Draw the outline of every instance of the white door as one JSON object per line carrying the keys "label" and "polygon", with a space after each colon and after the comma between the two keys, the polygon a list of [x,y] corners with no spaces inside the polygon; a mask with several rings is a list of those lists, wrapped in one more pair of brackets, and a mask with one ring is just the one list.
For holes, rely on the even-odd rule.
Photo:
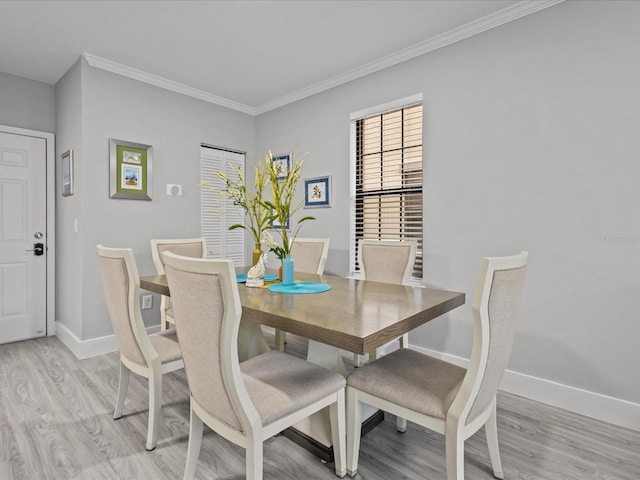
{"label": "white door", "polygon": [[[0,132],[0,343],[4,343],[46,335],[47,317],[47,271],[46,217],[47,213],[46,194],[47,167],[46,162],[46,139],[29,136]],[[42,254],[38,255],[36,243],[42,245]]]}

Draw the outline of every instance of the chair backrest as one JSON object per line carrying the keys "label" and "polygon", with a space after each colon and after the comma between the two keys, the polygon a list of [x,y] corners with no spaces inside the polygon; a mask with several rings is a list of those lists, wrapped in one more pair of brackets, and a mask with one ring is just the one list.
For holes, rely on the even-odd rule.
{"label": "chair backrest", "polygon": [[158,274],[160,275],[165,273],[164,267],[163,252],[170,251],[178,255],[197,258],[206,258],[206,242],[205,238],[183,238],[181,239],[150,239],[152,258]]}
{"label": "chair backrest", "polygon": [[297,238],[291,243],[290,250],[295,263],[295,270],[304,273],[323,274],[328,255],[330,238]]}
{"label": "chair backrest", "polygon": [[472,353],[468,369],[456,399],[450,407],[450,411],[458,411],[461,419],[466,418],[468,423],[481,415],[494,400],[504,373],[508,364],[515,338],[518,313],[524,286],[528,252],[524,251],[519,254],[506,257],[488,257],[483,259],[481,270],[472,306],[474,322],[474,335]]}
{"label": "chair backrest", "polygon": [[134,255],[130,248],[109,248],[97,244],[97,249],[100,260],[106,302],[109,314],[121,355],[134,363],[148,368],[151,361],[157,354],[150,341],[145,329],[140,309],[139,298],[139,277]]}
{"label": "chair backrest", "polygon": [[402,241],[390,240],[358,239],[358,260],[362,279],[395,284],[409,284],[416,257],[417,241],[413,240],[406,240]]}
{"label": "chair backrest", "polygon": [[256,425],[261,425],[261,421],[246,391],[239,366],[237,341],[241,314],[241,306],[232,260],[197,259],[180,256],[168,251],[164,256],[166,273],[176,315],[176,328],[182,352],[185,369],[192,397],[207,413],[233,429],[244,432]]}

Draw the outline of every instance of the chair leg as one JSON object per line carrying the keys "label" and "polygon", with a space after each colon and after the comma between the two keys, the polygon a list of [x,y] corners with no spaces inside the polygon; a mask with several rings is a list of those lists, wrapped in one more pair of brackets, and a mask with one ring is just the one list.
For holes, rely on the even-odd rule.
{"label": "chair leg", "polygon": [[345,395],[343,390],[337,394],[338,397],[336,402],[330,406],[330,414],[332,441],[334,453],[335,471],[338,477],[343,478],[346,473],[346,463],[345,426],[346,428]]}
{"label": "chair leg", "polygon": [[[361,366],[361,361],[366,357],[363,355],[361,355],[354,353],[354,367],[356,367],[357,368]],[[378,357],[378,351],[379,350],[375,349],[368,353],[368,362],[370,362],[375,361]]]}
{"label": "chair leg", "polygon": [[347,473],[353,478],[357,473],[358,461],[360,445],[361,429],[361,405],[358,401],[356,391],[348,386],[346,391],[347,423]]}
{"label": "chair leg", "polygon": [[120,368],[119,383],[118,392],[114,414],[114,419],[118,419],[122,417],[122,412],[129,384],[130,372],[129,368],[125,366],[121,360],[120,364]]}
{"label": "chair leg", "polygon": [[149,416],[146,449],[148,450],[152,450],[156,447],[158,432],[161,411],[162,395],[162,373],[153,373],[148,380],[149,388]]}
{"label": "chair leg", "polygon": [[203,422],[191,408],[190,415],[190,423],[187,456],[183,480],[193,480],[194,478],[200,452],[203,434]]}
{"label": "chair leg", "polygon": [[275,346],[276,350],[278,350],[284,352],[284,345],[286,342],[286,332],[284,332],[276,328],[275,333]]}
{"label": "chair leg", "polygon": [[246,480],[263,480],[263,440],[254,436],[256,435],[248,436],[247,438],[246,455]]}
{"label": "chair leg", "polygon": [[166,317],[166,311],[169,307],[168,303],[170,300],[169,298],[163,295],[161,296],[160,317],[160,323],[161,331],[167,330],[168,326],[168,322]]}
{"label": "chair leg", "polygon": [[[396,427],[397,431],[401,433],[405,433],[407,428],[407,420],[401,417],[397,417],[396,422]],[[403,334],[399,339],[399,344],[400,348],[408,348],[409,344],[408,339],[408,334]]]}
{"label": "chair leg", "polygon": [[485,425],[485,430],[491,463],[494,477],[500,479],[504,479],[499,450],[497,427],[497,417],[495,399],[494,401],[492,412]]}
{"label": "chair leg", "polygon": [[396,422],[396,427],[397,431],[401,433],[405,433],[407,428],[407,419],[401,417],[397,417]]}
{"label": "chair leg", "polygon": [[447,480],[464,480],[464,440],[461,434],[458,433],[457,426],[446,425],[445,444],[446,466]]}
{"label": "chair leg", "polygon": [[[407,426],[407,420],[401,417],[397,417],[396,426],[397,431],[401,433],[406,432]],[[403,334],[399,339],[400,348],[408,348],[409,344],[408,339],[408,334]]]}

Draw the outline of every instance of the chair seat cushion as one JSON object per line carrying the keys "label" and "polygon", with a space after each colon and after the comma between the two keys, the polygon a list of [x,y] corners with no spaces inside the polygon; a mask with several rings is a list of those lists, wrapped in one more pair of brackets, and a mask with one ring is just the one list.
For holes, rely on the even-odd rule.
{"label": "chair seat cushion", "polygon": [[309,405],[344,388],[346,381],[341,375],[291,355],[278,351],[271,351],[250,359],[240,364],[244,382],[248,393],[264,425],[268,424],[282,417]]}
{"label": "chair seat cushion", "polygon": [[377,360],[357,369],[347,377],[347,382],[349,386],[407,408],[431,416],[444,419],[451,404],[456,396],[466,372],[463,368],[420,353],[407,348],[401,348]]}
{"label": "chair seat cushion", "polygon": [[163,364],[181,359],[182,355],[175,328],[171,328],[151,335],[149,337],[153,346],[158,354],[161,362]]}

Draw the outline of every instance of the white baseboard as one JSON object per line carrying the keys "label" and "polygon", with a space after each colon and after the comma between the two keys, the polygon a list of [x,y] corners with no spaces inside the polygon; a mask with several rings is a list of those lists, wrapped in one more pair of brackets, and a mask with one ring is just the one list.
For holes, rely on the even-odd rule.
{"label": "white baseboard", "polygon": [[[581,389],[525,374],[513,371],[507,370],[502,381],[501,390],[603,421],[640,432],[640,404]],[[468,363],[468,359],[411,345],[412,349],[466,368]]]}
{"label": "white baseboard", "polygon": [[[83,359],[112,352],[117,351],[118,345],[114,334],[97,338],[86,340],[81,340],[70,330],[63,323],[56,322],[55,334],[71,351],[78,359]],[[154,333],[160,330],[160,325],[152,327],[145,328],[149,334]]]}

